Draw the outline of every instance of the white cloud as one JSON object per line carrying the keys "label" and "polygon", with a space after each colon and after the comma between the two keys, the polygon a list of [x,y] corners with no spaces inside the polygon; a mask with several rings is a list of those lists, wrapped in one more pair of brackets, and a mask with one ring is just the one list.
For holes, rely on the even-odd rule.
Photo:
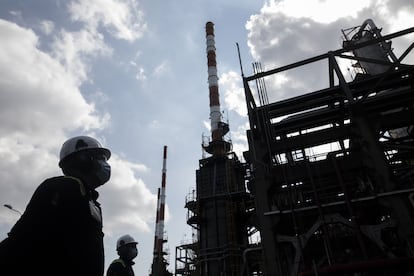
{"label": "white cloud", "polygon": [[267,14],[271,14],[277,12],[279,12],[291,17],[299,19],[304,18],[309,18],[320,23],[330,23],[335,21],[341,17],[353,16],[355,17],[360,10],[367,7],[371,4],[372,0],[360,0],[338,1],[332,1],[310,0],[305,1],[299,0],[268,0],[262,9],[262,13]]}
{"label": "white cloud", "polygon": [[40,23],[40,27],[41,29],[44,34],[49,35],[53,32],[54,28],[54,24],[53,22],[48,20],[45,20]]}
{"label": "white cloud", "polygon": [[143,35],[146,30],[146,24],[143,18],[143,13],[139,10],[137,1],[133,0],[122,1],[118,0],[78,0],[70,3],[68,7],[71,14],[72,20],[85,22],[91,29],[96,29],[102,24],[114,37],[129,41],[133,41],[143,36]]}
{"label": "white cloud", "polygon": [[224,91],[224,98],[226,106],[228,110],[233,110],[243,117],[247,117],[247,110],[245,100],[244,92],[244,88],[240,86],[241,84],[241,80],[240,75],[233,71],[228,72],[224,73],[220,76],[219,86],[220,84],[220,91]]}
{"label": "white cloud", "polygon": [[169,65],[168,61],[164,61],[154,69],[154,74],[155,76],[159,76],[163,74],[169,70]]}
{"label": "white cloud", "polygon": [[53,46],[54,52],[54,56],[63,64],[70,75],[73,76],[78,83],[78,85],[82,82],[87,79],[87,74],[89,69],[85,60],[88,56],[109,55],[113,52],[103,41],[103,35],[92,30],[84,29],[77,32],[68,32],[63,30],[58,38],[54,42]]}
{"label": "white cloud", "polygon": [[[414,19],[408,15],[414,10],[414,5],[404,1],[397,2],[384,0],[341,2],[312,0],[308,1],[291,0],[287,1],[268,0],[258,15],[252,15],[246,25],[248,32],[248,43],[252,56],[262,63],[264,71],[289,64],[335,50],[342,47],[341,30],[360,25],[367,19],[372,18],[379,28],[383,28],[383,34],[390,33],[414,25]],[[314,63],[265,78],[268,94],[270,101],[280,100],[327,87],[328,83],[328,68],[325,58],[324,62]],[[400,48],[393,43],[396,53],[401,53]],[[406,43],[408,48],[408,39]],[[347,75],[346,71],[342,72]]]}
{"label": "white cloud", "polygon": [[9,13],[14,16],[17,17],[21,17],[22,13],[21,15],[21,11],[17,11],[13,10],[14,11],[10,11]]}
{"label": "white cloud", "polygon": [[412,11],[404,10],[402,10],[398,12],[394,18],[396,20],[391,20],[390,23],[391,23],[391,27],[390,31],[394,32],[402,30],[402,28],[409,28],[413,26],[414,24],[414,20],[412,16]]}
{"label": "white cloud", "polygon": [[148,78],[147,77],[145,73],[145,69],[142,67],[141,66],[138,70],[138,71],[135,78],[140,81],[144,81]]}
{"label": "white cloud", "polygon": [[112,174],[110,181],[99,189],[102,195],[101,202],[103,206],[112,206],[104,211],[104,218],[106,222],[105,226],[106,232],[109,236],[113,233],[125,231],[122,229],[127,229],[134,232],[148,232],[150,228],[147,222],[152,222],[155,216],[156,204],[156,195],[152,194],[141,179],[136,176],[136,173],[141,173],[147,171],[146,165],[132,163],[121,159],[114,153],[110,160]]}
{"label": "white cloud", "polygon": [[243,152],[248,150],[248,143],[246,135],[246,131],[251,128],[250,127],[249,122],[245,122],[243,125],[239,125],[237,129],[231,131],[231,136],[233,148],[233,151],[238,155],[236,156],[242,157]]}
{"label": "white cloud", "polygon": [[107,119],[96,116],[94,106],[85,101],[78,88],[76,78],[69,74],[64,66],[47,54],[37,49],[38,37],[30,30],[24,29],[12,23],[0,20],[0,35],[4,40],[0,47],[1,51],[8,55],[0,55],[1,88],[0,101],[0,135],[9,135],[13,133],[37,133],[50,134],[55,129],[54,134],[63,133],[63,129],[73,129],[80,128],[84,129],[101,128],[105,125]]}
{"label": "white cloud", "polygon": [[[98,90],[91,94],[90,98],[93,102],[98,103],[104,103],[108,102],[109,98],[107,94],[106,94],[100,90]],[[108,115],[109,117],[109,114]]]}
{"label": "white cloud", "polygon": [[[251,53],[256,60],[261,61],[264,71],[286,65],[335,50],[341,48],[341,30],[362,24],[364,20],[376,15],[373,11],[372,5],[382,5],[387,1],[358,1],[354,3],[345,2],[323,1],[313,0],[304,2],[297,0],[282,1],[268,0],[258,14],[252,15],[246,25],[248,32],[248,43]],[[328,85],[328,68],[325,61],[302,66],[265,78],[268,94],[269,101],[280,100],[324,88]],[[383,12],[390,9],[384,6]],[[364,16],[369,13],[369,17]],[[364,19],[359,19],[361,15]]]}

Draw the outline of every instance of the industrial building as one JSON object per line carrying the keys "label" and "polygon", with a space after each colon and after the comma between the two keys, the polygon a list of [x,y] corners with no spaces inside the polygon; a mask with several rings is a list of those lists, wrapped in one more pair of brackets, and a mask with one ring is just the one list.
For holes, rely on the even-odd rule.
{"label": "industrial building", "polygon": [[[192,243],[176,247],[176,275],[356,275],[414,275],[414,65],[405,63],[412,54],[413,42],[398,56],[393,52],[391,40],[414,33],[414,27],[384,36],[372,20],[368,19],[359,26],[343,30],[343,48],[264,72],[259,63],[254,63],[254,75],[246,77],[242,74],[250,127],[247,133],[249,149],[244,155],[245,162],[241,162],[231,150],[231,142],[224,139],[229,126],[221,120],[216,69],[213,23],[208,22],[206,28],[212,134],[211,141],[203,147],[211,156],[201,159],[196,174],[196,190],[186,201],[188,221],[194,232]],[[323,61],[326,66],[326,88],[311,92],[305,91],[298,96],[274,102],[270,101],[266,85],[267,78]],[[338,60],[349,60],[355,71],[349,80]],[[251,242],[250,235],[260,235],[260,242],[256,244]]]}

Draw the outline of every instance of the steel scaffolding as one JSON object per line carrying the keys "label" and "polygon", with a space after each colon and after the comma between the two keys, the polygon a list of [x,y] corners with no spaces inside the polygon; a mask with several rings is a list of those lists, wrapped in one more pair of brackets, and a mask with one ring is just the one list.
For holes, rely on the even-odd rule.
{"label": "steel scaffolding", "polygon": [[[389,40],[414,32],[414,28],[383,36],[369,28],[370,38],[355,44],[357,36],[344,43],[344,48],[268,71],[262,71],[260,64],[255,64],[255,75],[243,78],[250,128],[247,133],[249,146],[246,156],[251,168],[251,176],[248,186],[255,199],[255,214],[261,237],[261,271],[266,275],[413,275],[414,259],[414,65],[403,63],[414,46],[410,45],[398,58],[378,59],[357,54],[371,46],[390,46]],[[327,88],[276,102],[268,102],[265,80],[274,75],[320,61],[326,62],[329,84]],[[350,60],[362,69],[366,64],[382,66],[381,72],[372,73],[362,70],[352,80],[347,81],[338,62],[339,58]]]}

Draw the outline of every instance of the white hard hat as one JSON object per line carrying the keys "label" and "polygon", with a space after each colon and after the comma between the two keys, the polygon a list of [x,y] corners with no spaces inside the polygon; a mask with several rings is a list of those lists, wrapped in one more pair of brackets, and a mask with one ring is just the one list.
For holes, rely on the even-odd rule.
{"label": "white hard hat", "polygon": [[139,243],[135,241],[133,237],[127,234],[122,236],[117,240],[116,248],[117,246],[117,250],[122,246],[128,244],[137,244]]}
{"label": "white hard hat", "polygon": [[61,164],[62,160],[63,160],[70,155],[74,153],[82,151],[87,150],[97,151],[103,154],[108,159],[110,158],[111,154],[110,150],[107,149],[103,147],[102,146],[99,141],[91,137],[87,136],[77,136],[67,140],[62,146],[60,153],[60,159],[59,164]]}

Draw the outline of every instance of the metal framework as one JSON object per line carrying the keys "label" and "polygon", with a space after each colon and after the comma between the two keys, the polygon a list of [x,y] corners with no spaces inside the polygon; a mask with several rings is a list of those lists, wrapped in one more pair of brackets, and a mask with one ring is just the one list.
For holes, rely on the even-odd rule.
{"label": "metal framework", "polygon": [[[414,27],[390,35],[374,37],[368,41],[355,44],[344,44],[344,48],[265,72],[256,63],[254,75],[243,78],[250,128],[247,133],[249,148],[246,158],[252,168],[249,188],[255,199],[255,209],[257,224],[261,237],[261,271],[267,275],[413,275],[414,261],[414,66],[403,62],[414,46],[410,45],[404,53],[393,62],[346,54],[371,45],[376,45],[414,32]],[[269,104],[264,79],[272,75],[319,61],[327,61],[329,84],[328,88]],[[388,66],[384,74],[358,74],[354,80],[346,82],[337,59],[349,59],[359,63],[365,62]],[[326,151],[315,152],[315,148],[322,149],[325,145]],[[251,82],[255,82],[255,88],[251,88]]]}
{"label": "metal framework", "polygon": [[195,243],[184,243],[181,245],[176,247],[176,255],[175,253],[176,258],[175,267],[175,275],[181,275],[186,276],[199,275],[199,273],[195,264],[197,257],[196,255],[197,249],[196,250],[197,243],[193,242]]}

